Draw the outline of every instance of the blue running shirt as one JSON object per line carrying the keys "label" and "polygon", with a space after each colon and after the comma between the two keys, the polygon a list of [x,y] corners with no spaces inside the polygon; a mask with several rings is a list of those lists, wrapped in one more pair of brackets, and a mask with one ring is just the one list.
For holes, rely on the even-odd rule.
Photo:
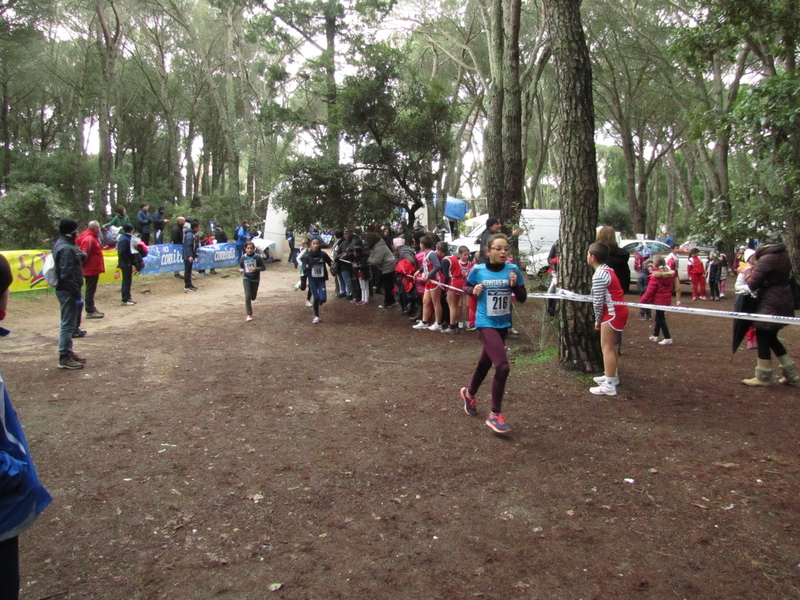
{"label": "blue running shirt", "polygon": [[514,263],[506,263],[502,271],[495,272],[488,270],[485,264],[476,265],[470,272],[467,278],[468,283],[473,286],[483,284],[484,288],[479,296],[476,314],[476,328],[507,328],[512,326],[511,311],[511,305],[513,293],[509,278],[512,271],[516,273],[517,285],[522,285],[524,281],[520,269]]}

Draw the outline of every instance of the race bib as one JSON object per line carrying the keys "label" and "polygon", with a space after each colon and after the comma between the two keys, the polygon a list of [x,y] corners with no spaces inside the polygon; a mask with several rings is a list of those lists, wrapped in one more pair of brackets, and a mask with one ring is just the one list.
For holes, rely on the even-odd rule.
{"label": "race bib", "polygon": [[311,271],[311,277],[316,278],[324,278],[324,269],[322,264],[313,264]]}
{"label": "race bib", "polygon": [[245,273],[252,273],[257,270],[256,263],[256,259],[251,259],[245,258],[244,263],[244,269]]}
{"label": "race bib", "polygon": [[497,290],[491,289],[487,291],[487,316],[492,317],[498,317],[510,314],[511,306],[511,290],[505,289]]}

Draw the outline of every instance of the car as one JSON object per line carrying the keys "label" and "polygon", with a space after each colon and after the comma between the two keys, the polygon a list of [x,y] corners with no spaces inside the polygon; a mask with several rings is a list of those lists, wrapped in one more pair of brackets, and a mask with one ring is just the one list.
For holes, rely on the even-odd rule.
{"label": "car", "polygon": [[702,255],[706,255],[715,250],[714,247],[706,244],[702,244],[691,240],[688,240],[679,246],[679,252],[688,254],[693,248],[698,248],[698,249]]}

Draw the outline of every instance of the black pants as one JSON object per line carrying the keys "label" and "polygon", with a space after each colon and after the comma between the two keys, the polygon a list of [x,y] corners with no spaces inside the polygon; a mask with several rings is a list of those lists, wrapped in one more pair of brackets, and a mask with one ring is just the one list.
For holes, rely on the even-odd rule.
{"label": "black pants", "polygon": [[149,246],[150,244],[150,233],[141,233],[140,236],[141,241],[144,242],[145,245]]}
{"label": "black pants", "polygon": [[756,329],[756,338],[758,346],[758,358],[764,360],[771,360],[771,352],[775,354],[776,358],[779,358],[787,353],[786,349],[778,339],[778,330],[771,331]]}
{"label": "black pants", "polygon": [[245,299],[246,315],[252,315],[252,300],[256,300],[260,281],[253,281],[243,277],[243,283]]}
{"label": "black pants", "polygon": [[121,294],[122,298],[122,302],[126,302],[132,300],[131,294],[132,274],[132,266],[121,266],[120,269],[122,276]]}
{"label": "black pants", "polygon": [[188,260],[189,259],[184,259],[184,283],[187,288],[193,287],[192,282],[192,270],[193,262]]}
{"label": "black pants", "polygon": [[388,272],[390,273],[381,274],[380,280],[384,295],[384,299],[383,306],[387,307],[395,304],[394,289],[394,272]]}
{"label": "black pants", "polygon": [[7,540],[0,542],[0,600],[18,600],[19,596],[20,577],[19,570],[19,556],[18,537],[14,537]]}
{"label": "black pants", "polygon": [[91,313],[96,312],[95,300],[95,296],[99,279],[99,275],[88,275],[84,276],[85,284],[85,293],[84,295],[85,309],[87,313]]}
{"label": "black pants", "polygon": [[655,310],[655,321],[653,333],[654,337],[658,337],[659,333],[663,333],[664,339],[669,339],[671,338],[668,327],[666,321],[666,315],[665,311],[659,310]]}

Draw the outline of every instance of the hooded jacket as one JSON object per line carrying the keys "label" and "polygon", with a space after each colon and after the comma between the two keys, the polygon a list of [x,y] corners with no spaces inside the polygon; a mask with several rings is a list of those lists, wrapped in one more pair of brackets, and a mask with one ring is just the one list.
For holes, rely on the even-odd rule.
{"label": "hooded jacket", "polygon": [[[779,316],[794,316],[794,299],[789,283],[791,275],[791,265],[789,256],[784,244],[770,244],[759,247],[756,253],[757,262],[745,280],[750,290],[757,293],[759,301],[758,314],[763,314]],[[785,325],[779,323],[759,322],[754,322],[753,326],[757,329],[769,331],[777,331]]]}
{"label": "hooded jacket", "polygon": [[372,248],[368,260],[369,264],[374,265],[379,268],[382,274],[392,273],[394,270],[397,262],[393,253],[387,245],[384,239],[380,239]]}
{"label": "hooded jacket", "polygon": [[0,377],[3,399],[0,408],[0,541],[15,537],[30,526],[36,518],[53,499],[40,482],[20,424],[12,405],[2,377]]}
{"label": "hooded jacket", "polygon": [[72,298],[76,300],[81,299],[81,291],[84,281],[82,265],[82,258],[83,253],[78,249],[72,237],[61,235],[53,246],[52,253],[59,279],[59,283],[56,287],[56,291],[62,291],[69,292]]}

